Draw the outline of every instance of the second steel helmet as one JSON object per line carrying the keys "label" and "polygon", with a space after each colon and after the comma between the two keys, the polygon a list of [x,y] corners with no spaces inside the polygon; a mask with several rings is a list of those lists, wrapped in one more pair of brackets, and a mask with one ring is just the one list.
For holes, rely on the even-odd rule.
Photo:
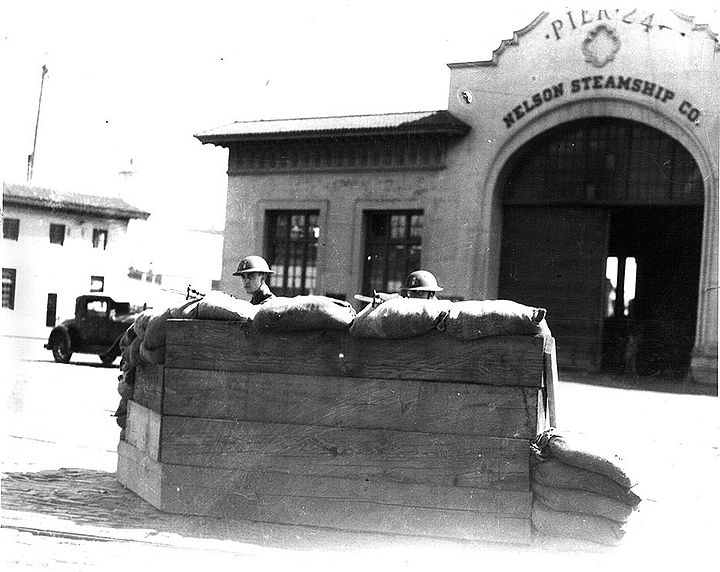
{"label": "second steel helmet", "polygon": [[401,290],[403,293],[409,291],[423,291],[438,292],[444,289],[438,285],[437,280],[433,274],[428,271],[422,270],[418,270],[413,272],[412,272],[407,276],[404,284]]}
{"label": "second steel helmet", "polygon": [[269,267],[265,259],[259,256],[253,255],[243,258],[240,262],[236,271],[232,275],[241,275],[249,273],[254,273],[275,274]]}

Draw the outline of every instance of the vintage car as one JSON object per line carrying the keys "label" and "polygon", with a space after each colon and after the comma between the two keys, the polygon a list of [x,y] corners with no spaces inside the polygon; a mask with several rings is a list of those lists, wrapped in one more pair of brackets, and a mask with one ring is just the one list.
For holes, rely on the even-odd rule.
{"label": "vintage car", "polygon": [[53,328],[44,347],[52,351],[55,362],[68,363],[73,353],[97,354],[105,366],[110,366],[120,354],[119,342],[124,333],[138,315],[131,311],[130,302],[117,302],[107,295],[97,294],[77,296],[75,307],[75,317],[64,321]]}

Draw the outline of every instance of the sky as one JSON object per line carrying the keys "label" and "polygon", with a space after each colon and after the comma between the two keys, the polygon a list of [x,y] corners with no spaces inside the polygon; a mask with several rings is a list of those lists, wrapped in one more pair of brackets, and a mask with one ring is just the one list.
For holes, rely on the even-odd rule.
{"label": "sky", "polygon": [[[26,183],[27,158],[33,147],[43,64],[50,70],[44,79],[32,184],[68,191],[119,196],[152,213],[151,219],[185,228],[222,230],[224,223],[227,151],[195,140],[193,134],[241,120],[447,109],[448,62],[488,60],[501,42],[530,23],[544,9],[576,7],[566,3],[504,2],[490,4],[476,0],[276,0],[272,2],[213,0],[181,2],[123,0],[119,2],[0,0],[0,76],[2,83],[0,114],[0,174],[5,182]],[[720,32],[718,10],[704,1],[684,0],[681,11]],[[122,171],[133,171],[130,178],[118,175]]]}

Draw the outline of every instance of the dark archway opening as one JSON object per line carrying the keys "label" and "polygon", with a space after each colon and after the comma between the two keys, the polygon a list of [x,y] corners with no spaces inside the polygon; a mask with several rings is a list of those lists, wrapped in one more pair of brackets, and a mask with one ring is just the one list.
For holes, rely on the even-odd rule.
{"label": "dark archway opening", "polygon": [[518,150],[506,167],[506,181],[502,191],[503,213],[499,297],[548,308],[548,322],[556,338],[560,366],[650,376],[683,376],[688,370],[696,326],[703,217],[703,184],[696,162],[682,145],[657,129],[635,122],[613,118],[595,118],[565,123],[537,137]]}
{"label": "dark archway opening", "polygon": [[607,371],[645,376],[682,376],[687,372],[694,340],[697,311],[703,208],[699,207],[616,207],[611,209],[606,280],[608,297],[603,324],[602,368]]}

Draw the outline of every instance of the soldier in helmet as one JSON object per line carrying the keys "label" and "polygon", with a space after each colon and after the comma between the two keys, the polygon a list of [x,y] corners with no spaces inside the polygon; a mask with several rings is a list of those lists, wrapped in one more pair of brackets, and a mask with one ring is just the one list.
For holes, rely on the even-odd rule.
{"label": "soldier in helmet", "polygon": [[267,276],[275,273],[269,267],[266,261],[262,257],[253,255],[243,258],[240,262],[236,271],[233,275],[237,276],[241,276],[246,292],[251,295],[251,304],[256,305],[263,303],[267,300],[275,297],[266,283]]}
{"label": "soldier in helmet", "polygon": [[433,274],[428,271],[422,270],[416,270],[408,275],[401,290],[402,297],[411,298],[436,299],[436,293],[444,289],[438,285],[437,280]]}

